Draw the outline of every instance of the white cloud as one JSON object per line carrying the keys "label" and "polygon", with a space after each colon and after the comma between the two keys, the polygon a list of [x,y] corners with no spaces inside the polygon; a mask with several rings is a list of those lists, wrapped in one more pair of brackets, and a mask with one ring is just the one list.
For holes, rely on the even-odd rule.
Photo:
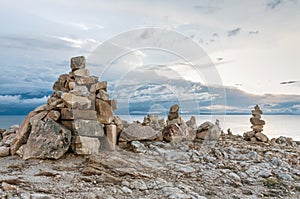
{"label": "white cloud", "polygon": [[21,95],[0,95],[0,104],[4,105],[7,104],[7,105],[16,104],[20,105],[21,104],[25,105],[28,104],[39,104],[46,103],[46,102],[49,97],[50,96],[45,96],[41,98],[37,98],[23,99]]}

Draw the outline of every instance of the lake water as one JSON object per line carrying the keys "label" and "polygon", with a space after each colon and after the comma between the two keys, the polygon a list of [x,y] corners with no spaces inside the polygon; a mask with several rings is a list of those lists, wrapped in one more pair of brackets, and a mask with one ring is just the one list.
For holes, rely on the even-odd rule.
{"label": "lake water", "polygon": [[[296,140],[300,141],[300,130],[299,126],[300,122],[300,115],[262,115],[262,119],[266,121],[266,126],[265,124],[263,133],[265,133],[270,138],[282,136],[292,137],[295,141]],[[196,117],[198,125],[206,121],[214,121],[219,118],[220,124],[225,133],[229,127],[233,133],[243,135],[244,132],[251,130],[250,126],[251,126],[249,119],[250,119],[251,115],[213,115],[212,116],[208,115],[198,115],[194,117]],[[0,116],[0,128],[4,128],[6,129],[15,124],[20,124],[26,116]],[[143,121],[144,116],[138,115],[133,115],[129,116],[125,115],[120,115],[121,119],[128,121],[137,121],[135,120]],[[191,117],[187,115],[182,115],[182,118],[186,121]]]}

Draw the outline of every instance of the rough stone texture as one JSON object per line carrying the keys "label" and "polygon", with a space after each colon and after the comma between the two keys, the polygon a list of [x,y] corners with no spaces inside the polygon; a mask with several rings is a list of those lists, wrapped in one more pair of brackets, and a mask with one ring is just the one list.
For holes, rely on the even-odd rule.
{"label": "rough stone texture", "polygon": [[116,125],[106,125],[106,134],[107,144],[106,149],[113,150],[115,150],[117,141],[117,138]]}
{"label": "rough stone texture", "polygon": [[84,69],[86,64],[86,60],[84,56],[79,56],[71,58],[71,64],[70,66],[72,70],[83,69]]}
{"label": "rough stone texture", "polygon": [[140,124],[135,123],[131,124],[125,129],[121,132],[119,140],[121,142],[139,141],[146,140],[154,140],[157,136],[157,132],[156,132],[150,127],[146,126],[142,126],[141,124]]}
{"label": "rough stone texture", "polygon": [[124,127],[123,123],[119,116],[114,116],[114,118],[113,122],[116,126],[116,131],[118,135],[120,134]]}
{"label": "rough stone texture", "polygon": [[268,138],[266,135],[260,132],[257,132],[255,135],[256,139],[263,142],[268,142],[269,139]]}
{"label": "rough stone texture", "polygon": [[184,133],[180,127],[176,124],[170,124],[168,125],[164,128],[162,132],[163,138],[165,141],[170,142],[177,142],[182,140],[184,136]]}
{"label": "rough stone texture", "polygon": [[88,97],[90,94],[86,86],[84,85],[75,85],[69,93],[71,93],[75,95],[84,97]]}
{"label": "rough stone texture", "polygon": [[73,135],[86,136],[95,137],[99,137],[104,136],[104,131],[102,126],[99,122],[91,120],[75,119],[77,120],[71,121],[72,124],[71,129],[73,133]]}
{"label": "rough stone texture", "polygon": [[195,136],[199,139],[203,139],[209,141],[211,141],[218,140],[221,134],[221,131],[218,125],[214,124],[210,122],[205,122],[199,126],[197,130],[197,135]]}
{"label": "rough stone texture", "polygon": [[72,139],[72,149],[75,154],[82,155],[86,155],[95,154],[99,153],[100,146],[100,142],[98,138],[87,137],[83,136],[74,136]]}
{"label": "rough stone texture", "polygon": [[102,100],[105,101],[109,100],[109,95],[106,91],[102,90],[99,90],[99,92],[96,96],[97,98]]}
{"label": "rough stone texture", "polygon": [[63,93],[61,97],[64,103],[68,108],[75,109],[91,109],[91,101],[86,97],[77,96],[73,94],[69,93]]}
{"label": "rough stone texture", "polygon": [[92,76],[84,77],[86,76],[76,76],[75,78],[75,82],[79,85],[90,85],[94,84],[98,81],[98,77]]}
{"label": "rough stone texture", "polygon": [[32,125],[32,129],[27,142],[23,150],[24,150],[23,159],[36,158],[46,159],[47,158],[54,159],[58,159],[63,156],[63,155],[68,149],[71,143],[71,131],[62,125],[57,123],[51,119],[47,119],[45,122],[36,120]]}
{"label": "rough stone texture", "polygon": [[186,124],[188,127],[195,129],[197,129],[197,127],[196,118],[193,116],[191,116],[190,120],[187,121]]}
{"label": "rough stone texture", "polygon": [[64,120],[74,120],[78,119],[93,120],[97,120],[97,115],[96,111],[92,110],[79,110],[66,108],[62,108],[64,109],[61,109],[61,118]]}
{"label": "rough stone texture", "polygon": [[61,115],[59,111],[52,110],[47,114],[47,118],[49,118],[55,121],[58,121],[59,120]]}
{"label": "rough stone texture", "polygon": [[54,91],[59,91],[68,92],[69,89],[67,87],[68,82],[70,78],[71,77],[67,74],[62,74],[64,75],[60,75],[57,81],[54,83],[53,88]]}
{"label": "rough stone texture", "polygon": [[2,157],[9,156],[10,152],[10,148],[5,146],[0,146],[0,157]]}
{"label": "rough stone texture", "polygon": [[28,137],[30,133],[30,127],[31,129],[30,120],[35,114],[36,116],[37,112],[33,111],[32,113],[31,111],[23,121],[21,125],[16,134],[16,136],[11,145],[11,154],[14,155],[21,145],[25,144],[27,141]]}
{"label": "rough stone texture", "polygon": [[79,69],[72,72],[75,76],[90,76],[90,73],[88,69]]}
{"label": "rough stone texture", "polygon": [[38,113],[32,117],[30,119],[30,123],[32,126],[32,123],[36,120],[42,120],[46,117],[49,112],[50,111],[43,111],[39,113]]}
{"label": "rough stone texture", "polygon": [[98,116],[98,121],[103,124],[111,124],[113,122],[114,116],[113,110],[111,106],[106,102],[101,100],[96,100],[96,109],[99,115]]}
{"label": "rough stone texture", "polygon": [[97,91],[102,90],[107,91],[107,81],[101,81],[103,82],[98,82],[92,85],[91,84],[90,92],[94,92],[95,93]]}
{"label": "rough stone texture", "polygon": [[112,108],[114,110],[118,109],[118,104],[116,100],[106,100],[106,101]]}

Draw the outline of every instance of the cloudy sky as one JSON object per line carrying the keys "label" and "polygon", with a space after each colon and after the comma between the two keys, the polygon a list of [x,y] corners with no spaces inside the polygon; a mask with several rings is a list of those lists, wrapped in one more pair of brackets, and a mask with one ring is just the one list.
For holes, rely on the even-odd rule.
{"label": "cloudy sky", "polygon": [[[10,104],[26,107],[30,104],[42,103],[51,92],[52,85],[59,75],[69,71],[69,58],[78,55],[84,55],[88,57],[104,42],[118,35],[138,28],[155,27],[174,31],[187,37],[198,45],[207,55],[217,71],[220,78],[221,84],[239,93],[247,92],[248,96],[257,95],[264,99],[269,98],[264,96],[277,96],[276,100],[265,102],[272,106],[278,104],[278,99],[286,99],[280,103],[287,103],[286,97],[295,102],[288,105],[300,112],[300,104],[295,103],[299,100],[300,88],[300,61],[299,56],[300,36],[300,2],[296,0],[251,0],[247,1],[229,0],[187,0],[183,1],[169,0],[113,0],[109,1],[95,0],[84,1],[80,0],[62,0],[58,1],[48,0],[41,1],[27,0],[22,2],[15,0],[0,0],[0,64],[1,68],[0,79],[0,113],[6,111],[2,109]],[[118,60],[121,65],[130,65],[128,71],[132,66],[139,67],[146,65],[162,64],[172,66],[174,71],[190,83],[197,82],[205,83],[204,79],[194,77],[180,60],[168,59],[169,55],[159,52],[139,51],[128,55],[126,58]],[[238,98],[238,94],[232,97]]]}

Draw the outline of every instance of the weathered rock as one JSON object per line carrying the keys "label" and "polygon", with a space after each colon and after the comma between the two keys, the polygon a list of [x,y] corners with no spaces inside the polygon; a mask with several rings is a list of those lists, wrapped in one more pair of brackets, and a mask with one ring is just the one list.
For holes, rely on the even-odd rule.
{"label": "weathered rock", "polygon": [[9,156],[10,152],[10,148],[5,146],[0,146],[0,157],[2,157]]}
{"label": "weathered rock", "polygon": [[118,135],[119,135],[122,130],[123,130],[124,126],[122,120],[118,117],[120,116],[114,116],[114,118],[113,122],[116,126],[116,131]]}
{"label": "weathered rock", "polygon": [[70,78],[71,77],[67,74],[62,74],[64,75],[60,75],[58,79],[54,84],[53,86],[53,90],[58,91],[68,92],[69,91],[68,86],[68,82]]}
{"label": "weathered rock", "polygon": [[47,105],[47,110],[57,109],[64,106],[63,101],[62,99],[58,98],[54,99],[56,100],[48,100]]}
{"label": "weathered rock", "polygon": [[90,76],[90,73],[88,69],[84,69],[83,68],[76,70],[72,72],[75,76]]}
{"label": "weathered rock", "polygon": [[100,99],[104,101],[109,100],[109,95],[106,91],[102,90],[99,90],[99,92],[96,97],[99,99]]}
{"label": "weathered rock", "polygon": [[99,115],[98,116],[98,121],[103,124],[111,124],[113,122],[114,116],[113,110],[111,106],[106,102],[102,100],[96,100],[96,109]]}
{"label": "weathered rock", "polygon": [[43,111],[39,113],[38,113],[32,117],[30,119],[30,123],[32,126],[32,123],[36,120],[42,120],[46,117],[49,112],[50,111]]}
{"label": "weathered rock", "polygon": [[9,146],[7,147],[11,146],[16,136],[16,133],[7,133],[7,131],[3,134],[3,138],[1,142],[3,146]]}
{"label": "weathered rock", "polygon": [[250,127],[254,130],[252,131],[259,132],[263,131],[263,126],[261,125],[254,125]]}
{"label": "weathered rock", "polygon": [[136,123],[132,123],[134,124],[130,124],[126,129],[121,132],[120,136],[119,141],[124,142],[137,141],[150,140],[150,141],[155,139],[157,136],[157,132],[155,132],[151,127],[145,126],[141,126],[143,125]]}
{"label": "weathered rock", "polygon": [[199,139],[203,139],[209,141],[213,141],[218,140],[221,134],[221,130],[220,130],[219,126],[216,125],[211,123],[212,122],[205,122],[198,127],[197,132],[197,136],[195,136]]}
{"label": "weathered rock", "polygon": [[259,126],[265,125],[265,121],[263,120],[257,119],[259,118],[251,117],[250,120],[251,124],[254,125],[261,125]]}
{"label": "weathered rock", "polygon": [[106,130],[106,134],[107,144],[106,149],[113,150],[115,150],[116,145],[117,141],[117,138],[116,125],[107,125],[105,126]]}
{"label": "weathered rock", "polygon": [[243,135],[244,140],[249,141],[251,141],[249,140],[253,137],[255,137],[255,132],[253,131],[248,131],[250,132],[245,132]]}
{"label": "weathered rock", "polygon": [[84,69],[86,64],[86,60],[84,56],[79,56],[71,58],[71,64],[70,66],[73,71],[79,69]]}
{"label": "weathered rock", "polygon": [[14,155],[21,145],[25,144],[27,141],[30,131],[31,127],[30,120],[33,116],[37,114],[37,112],[33,111],[31,111],[23,121],[18,130],[16,134],[16,136],[11,145],[11,154]]}
{"label": "weathered rock", "polygon": [[255,135],[256,139],[263,142],[268,142],[269,139],[268,138],[266,135],[260,132],[257,132]]}
{"label": "weathered rock", "polygon": [[23,150],[24,150],[23,159],[38,158],[44,159],[48,158],[53,159],[58,159],[63,156],[63,155],[68,149],[71,143],[71,131],[62,125],[57,123],[51,119],[47,119],[45,122],[37,120],[33,123],[31,132],[29,136],[28,140]]}
{"label": "weathered rock", "polygon": [[214,126],[214,124],[208,121],[203,123],[197,128],[197,133],[200,132],[205,131]]}
{"label": "weathered rock", "polygon": [[33,112],[37,112],[38,113],[44,111],[48,110],[47,109],[47,104],[42,104],[44,105],[39,106],[36,108],[35,108]]}
{"label": "weathered rock", "polygon": [[62,109],[61,110],[61,119],[66,120],[74,120],[78,119],[91,120],[97,120],[97,115],[96,111],[92,110],[80,110],[74,109],[64,108]]}
{"label": "weathered rock", "polygon": [[61,115],[59,111],[52,110],[47,114],[47,118],[49,118],[55,121],[58,121],[59,120]]}
{"label": "weathered rock", "polygon": [[179,107],[176,103],[174,106],[173,104],[170,108],[170,112],[169,110],[170,113],[175,113],[179,111]]}
{"label": "weathered rock", "polygon": [[186,124],[188,127],[195,129],[197,129],[196,118],[193,116],[191,116],[190,120],[187,121]]}
{"label": "weathered rock", "polygon": [[98,77],[92,76],[76,76],[75,78],[75,82],[79,85],[92,85],[96,83],[97,83],[98,79]]}
{"label": "weathered rock", "polygon": [[86,97],[77,96],[73,94],[69,93],[63,93],[61,97],[64,103],[68,108],[75,109],[91,109],[91,101]]}
{"label": "weathered rock", "polygon": [[97,91],[102,90],[107,91],[107,81],[101,81],[103,82],[98,82],[92,85],[91,84],[90,92],[94,92],[95,93]]}
{"label": "weathered rock", "polygon": [[176,124],[170,124],[168,125],[164,128],[162,132],[163,138],[165,141],[172,142],[172,141],[174,142],[181,141],[183,139],[184,135],[184,133],[180,127]]}
{"label": "weathered rock", "polygon": [[83,136],[74,136],[72,139],[72,149],[75,154],[82,155],[86,155],[95,154],[99,153],[100,146],[100,142],[98,138],[87,137]]}
{"label": "weathered rock", "polygon": [[69,121],[71,122],[71,129],[73,133],[73,135],[85,136],[96,137],[100,137],[104,136],[104,130],[101,124],[97,121],[91,120],[77,119],[73,121]]}
{"label": "weathered rock", "polygon": [[86,97],[90,95],[88,88],[84,85],[75,85],[71,91],[68,93],[71,93],[75,95],[80,96]]}

